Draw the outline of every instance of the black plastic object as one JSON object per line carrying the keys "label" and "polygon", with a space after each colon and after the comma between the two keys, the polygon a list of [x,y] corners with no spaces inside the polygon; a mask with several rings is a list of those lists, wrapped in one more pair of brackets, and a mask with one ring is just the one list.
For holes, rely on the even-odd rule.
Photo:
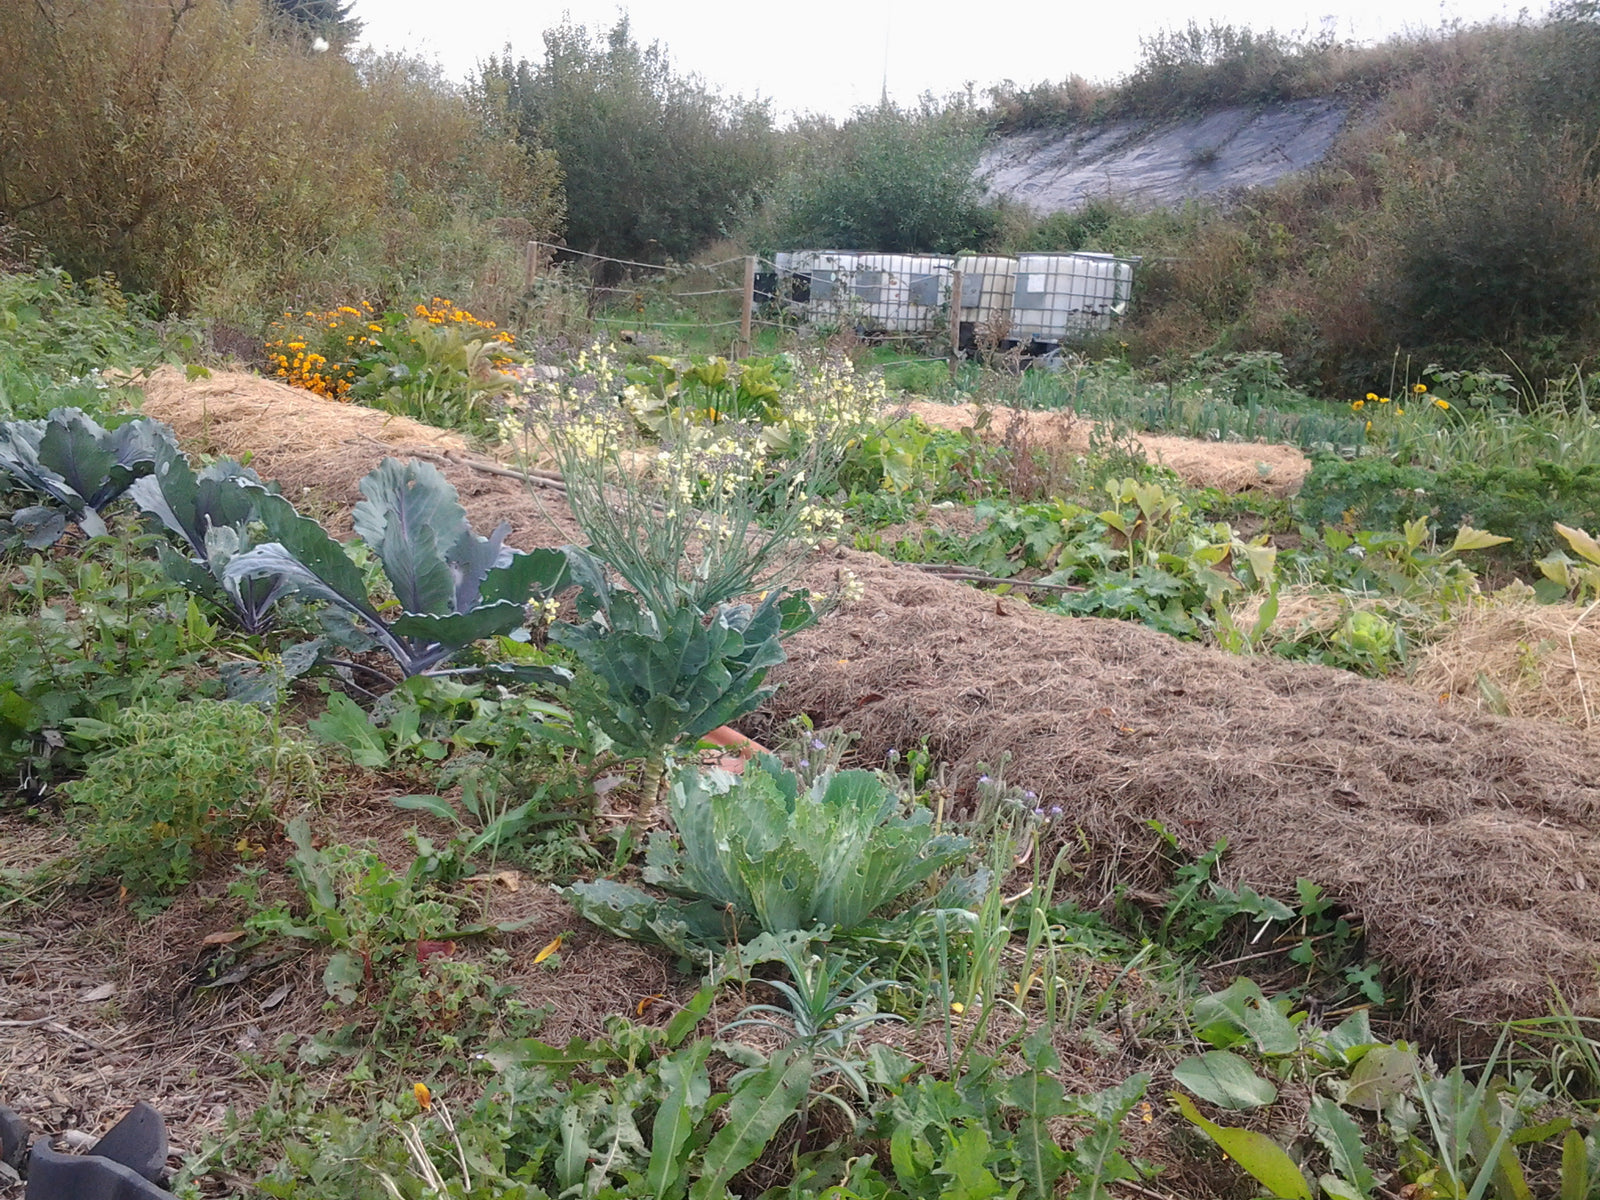
{"label": "black plastic object", "polygon": [[0,1162],[14,1168],[20,1168],[29,1140],[29,1129],[26,1123],[12,1110],[0,1104]]}
{"label": "black plastic object", "polygon": [[51,1149],[43,1137],[35,1142],[29,1159],[25,1200],[171,1200],[171,1195],[158,1184],[164,1173],[168,1144],[164,1120],[154,1108],[142,1101],[95,1145],[93,1153],[82,1155],[61,1154]]}

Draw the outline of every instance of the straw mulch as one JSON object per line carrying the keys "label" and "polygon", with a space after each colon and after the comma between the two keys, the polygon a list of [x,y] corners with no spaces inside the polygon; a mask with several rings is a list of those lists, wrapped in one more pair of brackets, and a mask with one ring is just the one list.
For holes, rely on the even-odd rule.
{"label": "straw mulch", "polygon": [[[1600,860],[1600,738],[1570,728],[1465,711],[1408,686],[1369,681],[1335,670],[1225,655],[1122,622],[1062,618],[866,555],[841,550],[814,563],[812,585],[829,588],[843,567],[865,581],[868,597],[794,639],[767,717],[775,722],[800,713],[859,732],[866,761],[922,741],[963,780],[1010,755],[1009,777],[1069,811],[1063,846],[1084,832],[1093,851],[1079,855],[1077,889],[1097,900],[1115,884],[1156,887],[1165,873],[1146,822],[1157,819],[1196,853],[1227,837],[1226,875],[1291,897],[1296,878],[1310,878],[1365,921],[1372,951],[1408,975],[1425,1032],[1455,1036],[1473,1023],[1543,1013],[1553,980],[1580,1012],[1600,1014],[1593,963],[1600,960]],[[358,479],[386,454],[424,453],[442,466],[480,527],[511,520],[513,545],[559,544],[578,535],[556,492],[538,504],[520,481],[476,470],[447,434],[247,377],[151,387],[147,410],[219,452],[254,451],[257,469],[287,486],[320,488],[347,513]]]}
{"label": "straw mulch", "polygon": [[[1544,1014],[1553,981],[1581,1013],[1600,1015],[1595,963],[1600,960],[1600,738],[1576,730],[1450,708],[1406,685],[1370,681],[1336,670],[1224,654],[1123,622],[1063,618],[842,549],[814,567],[816,587],[846,567],[866,583],[866,598],[793,640],[768,716],[776,721],[807,713],[819,726],[839,725],[860,734],[859,751],[868,763],[925,740],[934,758],[951,764],[958,791],[1008,755],[1007,778],[1068,813],[1054,840],[1075,855],[1076,889],[1093,901],[1108,900],[1115,885],[1155,888],[1165,877],[1148,821],[1159,821],[1196,855],[1226,837],[1225,876],[1292,898],[1296,879],[1310,878],[1365,922],[1370,950],[1409,977],[1421,1029],[1437,1037],[1468,1035],[1504,1018]],[[1090,851],[1075,850],[1081,830]]]}
{"label": "straw mulch", "polygon": [[201,453],[251,457],[251,466],[265,479],[278,481],[286,497],[314,511],[321,502],[336,532],[349,533],[349,511],[360,498],[358,481],[387,457],[417,457],[436,465],[456,488],[473,526],[484,534],[504,520],[513,524],[512,544],[525,547],[567,543],[579,536],[559,492],[549,488],[534,492],[523,481],[506,474],[507,465],[473,450],[461,435],[365,407],[324,399],[304,390],[242,372],[212,371],[209,379],[187,380],[181,370],[164,366],[143,383],[145,413],[171,425],[185,449]]}
{"label": "straw mulch", "polygon": [[[1136,438],[1150,462],[1167,466],[1192,486],[1217,488],[1225,492],[1262,491],[1281,496],[1296,493],[1310,470],[1309,459],[1289,446],[1254,443],[1210,442],[1169,435],[1141,433]],[[1087,452],[1094,422],[1055,412],[993,408],[985,436],[998,441],[1006,436],[1013,422],[1021,422],[1032,446],[1058,444],[1078,453]],[[915,400],[892,411],[905,411],[930,425],[956,430],[972,427],[981,409],[971,404],[950,405]]]}
{"label": "straw mulch", "polygon": [[1600,605],[1538,604],[1521,589],[1507,589],[1454,611],[1441,639],[1420,650],[1412,683],[1427,694],[1449,697],[1452,701],[1482,711],[1560,722],[1600,732]]}

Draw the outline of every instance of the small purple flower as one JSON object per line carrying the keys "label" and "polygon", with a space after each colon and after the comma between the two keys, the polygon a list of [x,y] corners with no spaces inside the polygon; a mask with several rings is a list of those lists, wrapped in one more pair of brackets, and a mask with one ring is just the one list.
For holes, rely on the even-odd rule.
{"label": "small purple flower", "polygon": [[1037,800],[1037,794],[1031,790],[1026,790],[1024,793],[1024,798],[1029,801],[1033,801]]}
{"label": "small purple flower", "polygon": [[1036,807],[1033,811],[1033,815],[1040,818],[1044,817],[1044,808]]}
{"label": "small purple flower", "polygon": [[1057,817],[1063,815],[1063,808],[1059,805],[1055,805],[1050,808],[1050,815],[1053,817]]}
{"label": "small purple flower", "polygon": [[986,785],[991,783],[991,777],[987,774],[981,774],[979,777],[977,782],[981,785]]}
{"label": "small purple flower", "polygon": [[811,747],[815,750],[821,750],[825,748],[825,744],[823,740],[819,738],[813,738],[811,741]]}
{"label": "small purple flower", "polygon": [[808,768],[810,764],[808,759],[799,759],[798,766],[803,769]]}

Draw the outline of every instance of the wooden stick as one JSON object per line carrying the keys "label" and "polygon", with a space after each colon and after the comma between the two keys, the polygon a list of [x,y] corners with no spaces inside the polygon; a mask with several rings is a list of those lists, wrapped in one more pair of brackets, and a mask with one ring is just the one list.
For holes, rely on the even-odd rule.
{"label": "wooden stick", "polygon": [[950,304],[949,336],[950,340],[950,372],[952,379],[957,375],[960,358],[960,335],[963,282],[964,274],[960,269],[953,270]]}
{"label": "wooden stick", "polygon": [[967,569],[954,564],[922,563],[901,563],[930,574],[935,574],[953,581],[979,583],[1066,592],[1082,592],[1087,590],[1087,586],[1048,583],[995,577]]}
{"label": "wooden stick", "polygon": [[526,244],[524,271],[524,291],[531,291],[538,273],[538,242],[530,241]]}
{"label": "wooden stick", "polygon": [[755,280],[757,265],[757,256],[751,255],[745,258],[745,270],[744,289],[740,327],[740,340],[741,354],[749,355],[751,348],[753,311],[754,307]]}

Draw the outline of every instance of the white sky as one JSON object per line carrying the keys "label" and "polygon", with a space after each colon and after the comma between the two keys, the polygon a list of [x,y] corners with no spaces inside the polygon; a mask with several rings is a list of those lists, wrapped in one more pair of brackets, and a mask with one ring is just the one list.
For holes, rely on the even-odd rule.
{"label": "white sky", "polygon": [[1182,0],[1074,0],[1068,3],[995,4],[977,0],[695,0],[454,0],[358,0],[353,13],[365,23],[365,43],[383,49],[407,49],[437,59],[453,77],[464,78],[479,60],[509,42],[517,57],[542,58],[541,32],[569,13],[576,22],[607,29],[625,8],[640,44],[661,40],[678,70],[695,72],[723,92],[771,98],[780,117],[809,111],[841,116],[878,98],[886,80],[891,99],[909,103],[926,90],[941,96],[973,84],[979,89],[1008,78],[1024,85],[1078,74],[1095,81],[1113,81],[1136,63],[1140,38],[1194,19],[1295,33],[1331,27],[1339,37],[1371,41],[1399,32],[1438,30],[1444,23],[1516,18],[1519,9],[1505,0]]}

